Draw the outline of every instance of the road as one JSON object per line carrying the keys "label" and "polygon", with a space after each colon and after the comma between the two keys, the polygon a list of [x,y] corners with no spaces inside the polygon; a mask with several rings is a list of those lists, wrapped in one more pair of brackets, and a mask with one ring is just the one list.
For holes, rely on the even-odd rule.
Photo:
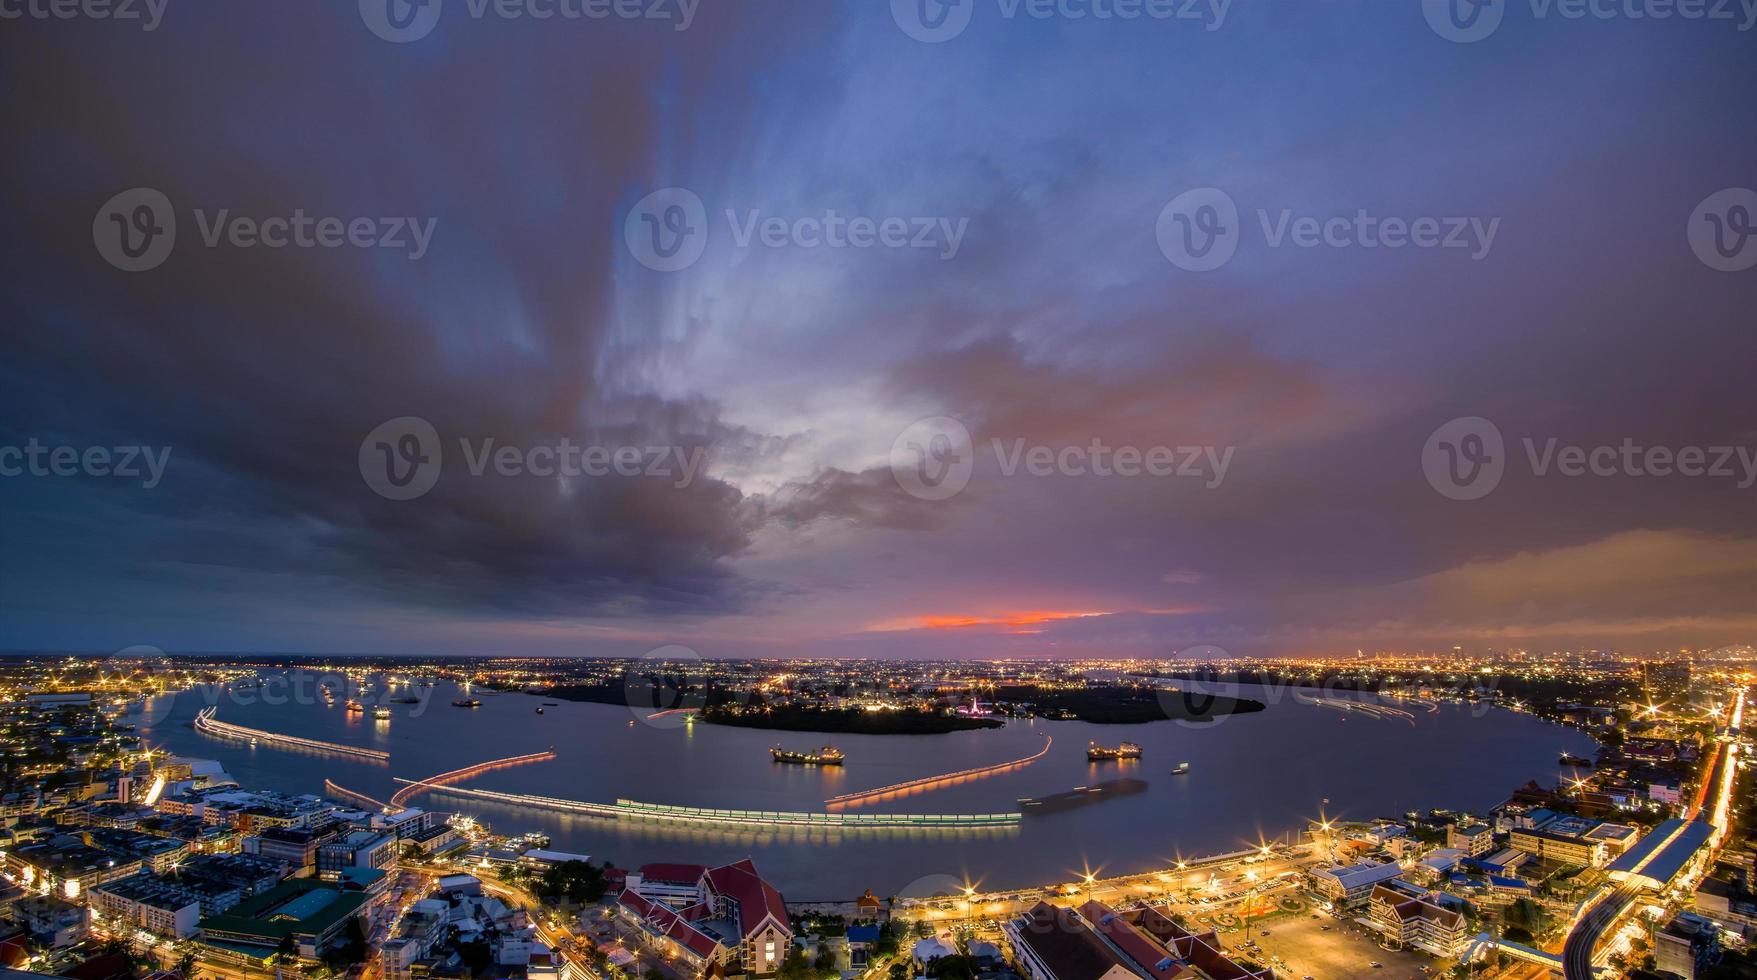
{"label": "road", "polygon": [[[513,907],[525,908],[540,940],[552,949],[560,960],[572,963],[590,976],[597,976],[586,955],[593,944],[589,938],[576,934],[564,920],[556,919],[552,924],[542,901],[530,892],[497,879],[488,874],[478,874],[483,890]],[[404,869],[432,876],[440,876],[471,872],[441,865],[404,864]]]}
{"label": "road", "polygon": [[1301,870],[1319,862],[1318,856],[1296,849],[1276,851],[1267,856],[1252,855],[1154,872],[1111,878],[1098,878],[1042,888],[948,896],[902,902],[895,913],[937,925],[950,925],[965,921],[1002,921],[1026,912],[1039,901],[1047,899],[1066,906],[1095,899],[1115,908],[1137,902],[1172,903],[1179,911],[1212,912],[1235,903],[1254,891],[1259,895],[1273,892],[1275,883],[1292,881]]}
{"label": "road", "polygon": [[1593,980],[1592,960],[1593,953],[1606,929],[1618,920],[1623,912],[1633,900],[1639,889],[1633,885],[1624,885],[1592,907],[1580,920],[1568,936],[1563,951],[1564,977],[1568,980]]}

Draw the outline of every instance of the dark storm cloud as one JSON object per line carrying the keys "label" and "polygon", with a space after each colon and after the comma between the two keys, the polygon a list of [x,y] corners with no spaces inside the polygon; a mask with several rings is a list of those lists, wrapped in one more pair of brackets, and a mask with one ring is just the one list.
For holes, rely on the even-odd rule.
{"label": "dark storm cloud", "polygon": [[[44,434],[85,445],[132,441],[174,447],[175,468],[162,491],[127,502],[139,521],[178,521],[184,533],[133,559],[164,572],[171,565],[268,569],[355,582],[359,595],[395,595],[424,604],[547,612],[714,612],[741,605],[748,589],[721,561],[746,545],[749,510],[734,487],[703,476],[680,488],[637,477],[574,481],[466,474],[459,438],[528,448],[558,443],[705,450],[727,432],[705,400],[663,397],[620,383],[619,364],[642,355],[609,335],[616,215],[691,134],[664,130],[659,103],[696,97],[715,72],[739,72],[795,43],[732,12],[705,15],[683,39],[634,25],[521,26],[460,22],[422,47],[398,48],[371,37],[348,8],[331,15],[215,7],[189,10],[153,38],[107,35],[86,25],[40,31],[38,48],[8,61],[4,128],[15,140],[8,185],[32,191],[14,199],[5,250],[6,429],[10,442]],[[196,209],[247,215],[407,216],[436,223],[431,252],[419,261],[357,249],[202,247]],[[164,267],[134,278],[104,267],[91,246],[89,218],[110,194],[133,185],[161,189],[179,211],[179,247]],[[432,421],[450,458],[442,480],[424,499],[396,503],[373,495],[355,465],[360,441],[380,422],[407,414]],[[534,56],[508,59],[497,53],[522,44]]]}
{"label": "dark storm cloud", "polygon": [[[1676,25],[1533,23],[1463,47],[1377,5],[1238,4],[1223,31],[991,18],[948,45],[917,45],[895,29],[886,6],[707,1],[687,32],[663,24],[470,20],[454,2],[431,38],[399,46],[372,37],[352,5],[181,4],[147,37],[91,23],[11,23],[0,73],[7,231],[0,243],[0,439],[173,446],[166,483],[146,494],[95,481],[0,481],[6,642],[158,641],[148,627],[203,644],[400,650],[458,622],[516,649],[575,649],[569,630],[698,630],[781,651],[836,638],[865,653],[1159,652],[1207,641],[1254,653],[1410,643],[1720,642],[1750,635],[1757,517],[1750,493],[1713,480],[1568,480],[1513,471],[1490,497],[1464,505],[1435,493],[1418,465],[1423,440],[1448,418],[1486,415],[1510,440],[1751,445],[1757,431],[1753,275],[1710,271],[1683,245],[1683,219],[1709,191],[1751,182],[1749,38]],[[1429,254],[1245,246],[1225,270],[1190,275],[1165,262],[1153,218],[1182,189],[1221,185],[1251,209],[1501,216],[1494,253],[1478,263]],[[893,439],[916,418],[959,416],[981,443],[1205,445],[1237,451],[1224,483],[1002,477],[987,457],[955,500],[912,498],[883,464]],[[729,245],[725,209],[795,217],[834,211],[970,219],[958,258]],[[383,249],[204,248],[194,211],[408,217],[437,223],[422,259]],[[666,447],[709,460],[694,478],[469,476],[458,439],[525,448],[559,443]],[[635,264],[621,244],[621,217],[648,191],[675,183],[698,191],[719,234],[698,267],[663,276]],[[130,276],[103,263],[89,234],[99,204],[136,185],[161,189],[179,210],[179,244],[163,267]],[[361,440],[380,422],[412,414],[434,424],[447,464],[431,493],[404,503],[374,495],[356,467]]]}

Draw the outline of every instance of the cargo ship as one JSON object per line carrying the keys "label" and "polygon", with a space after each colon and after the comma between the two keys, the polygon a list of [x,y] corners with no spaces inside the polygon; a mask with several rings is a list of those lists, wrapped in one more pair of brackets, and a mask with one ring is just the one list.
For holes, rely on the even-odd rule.
{"label": "cargo ship", "polygon": [[454,706],[468,708],[475,708],[480,707],[482,703],[479,699],[473,698],[462,698],[455,699],[450,703]]}
{"label": "cargo ship", "polygon": [[1144,791],[1149,784],[1141,780],[1124,778],[1104,782],[1089,786],[1081,786],[1068,791],[1040,798],[1021,798],[1018,801],[1023,816],[1045,815],[1100,803],[1118,796],[1135,794]]}
{"label": "cargo ship", "polygon": [[1567,766],[1587,768],[1593,767],[1594,763],[1590,760],[1575,756],[1565,752],[1560,755],[1560,764]]}
{"label": "cargo ship", "polygon": [[824,746],[816,752],[800,752],[782,749],[778,747],[771,748],[771,753],[775,762],[792,764],[838,766],[843,764],[845,757],[842,751],[830,746]]}
{"label": "cargo ship", "polygon": [[1139,759],[1142,755],[1142,749],[1138,744],[1125,741],[1114,747],[1102,746],[1094,742],[1089,743],[1087,753],[1089,761],[1123,760],[1128,759]]}

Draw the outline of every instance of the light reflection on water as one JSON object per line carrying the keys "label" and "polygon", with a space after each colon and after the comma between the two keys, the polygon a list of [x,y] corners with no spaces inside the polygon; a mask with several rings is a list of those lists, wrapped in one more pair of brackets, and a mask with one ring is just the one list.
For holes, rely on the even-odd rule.
{"label": "light reflection on water", "polygon": [[[394,778],[422,779],[480,761],[554,748],[557,760],[481,775],[466,787],[596,802],[627,798],[644,802],[743,809],[822,811],[829,796],[1027,756],[1042,746],[1042,731],[1056,736],[1050,754],[1029,765],[994,775],[908,792],[865,806],[865,812],[936,813],[1009,812],[1021,797],[1039,797],[1123,775],[1147,781],[1145,792],[1059,813],[1027,818],[1016,828],[942,831],[919,828],[739,828],[600,818],[426,792],[414,804],[473,813],[501,832],[545,831],[558,849],[584,852],[628,869],[650,861],[720,862],[749,856],[796,901],[849,898],[868,888],[883,896],[928,873],[983,880],[986,888],[1014,888],[1068,879],[1088,868],[1109,873],[1144,871],[1301,829],[1326,797],[1330,818],[1389,817],[1417,807],[1487,808],[1530,779],[1553,785],[1561,750],[1590,755],[1590,738],[1522,715],[1448,704],[1410,719],[1382,720],[1280,697],[1266,711],[1202,725],[1095,726],[1077,722],[1014,722],[1002,729],[929,736],[834,736],[690,725],[667,729],[635,723],[627,707],[563,702],[536,715],[540,697],[475,691],[480,709],[451,707],[461,690],[443,682],[430,689],[406,689],[430,699],[423,705],[392,705],[393,719],[378,721],[320,701],[238,704],[219,694],[219,719],[269,731],[388,750],[388,768],[343,757],[217,740],[193,731],[189,720],[216,692],[188,692],[142,721],[147,741],[184,755],[219,760],[243,785],[321,794],[325,779],[383,800],[398,790]],[[775,764],[769,746],[812,750],[828,742],[848,753],[846,766],[817,768]],[[1126,739],[1144,746],[1140,762],[1089,764],[1084,755],[1089,739],[1112,745]],[[1169,773],[1183,760],[1192,765],[1186,776]]]}

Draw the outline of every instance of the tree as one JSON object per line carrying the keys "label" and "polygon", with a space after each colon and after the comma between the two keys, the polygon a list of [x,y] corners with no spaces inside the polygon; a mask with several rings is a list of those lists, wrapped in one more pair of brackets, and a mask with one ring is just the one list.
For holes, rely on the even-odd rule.
{"label": "tree", "polygon": [[297,945],[290,933],[282,937],[273,955],[280,962],[287,962],[297,957]]}
{"label": "tree", "polygon": [[974,980],[976,971],[973,961],[968,956],[960,955],[939,957],[929,962],[926,967],[927,975],[935,980]]}
{"label": "tree", "polygon": [[604,878],[604,869],[579,860],[569,860],[548,868],[532,883],[540,897],[551,900],[565,899],[571,902],[596,902],[602,899],[609,885]]}
{"label": "tree", "polygon": [[1502,912],[1502,935],[1513,942],[1529,943],[1546,933],[1550,926],[1549,915],[1538,903],[1529,898],[1518,898]]}
{"label": "tree", "polygon": [[802,949],[794,948],[789,950],[779,973],[780,980],[818,980],[819,974],[815,965]]}

